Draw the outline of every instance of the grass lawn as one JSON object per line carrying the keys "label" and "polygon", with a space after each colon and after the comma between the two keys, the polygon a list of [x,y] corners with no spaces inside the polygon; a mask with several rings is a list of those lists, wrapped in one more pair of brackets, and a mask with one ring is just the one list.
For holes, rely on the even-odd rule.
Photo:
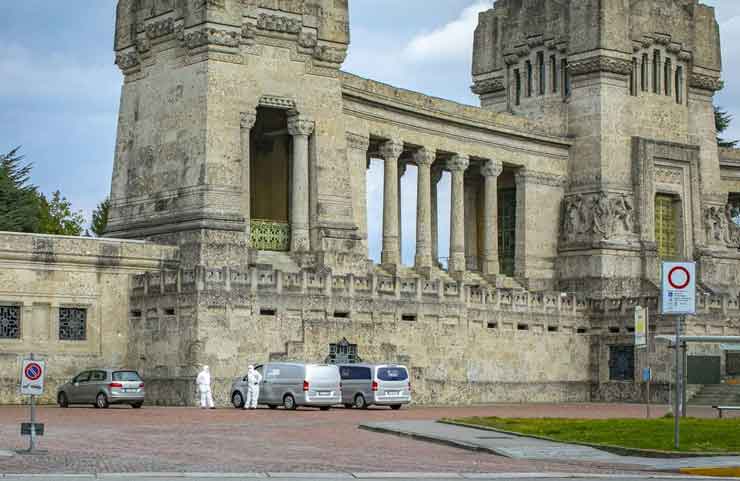
{"label": "grass lawn", "polygon": [[[600,420],[565,419],[552,418],[548,419],[510,419],[491,417],[479,418],[455,419],[455,421],[508,431],[549,438],[560,441],[616,446],[630,448],[666,451],[675,451],[673,444],[674,422],[672,418],[648,419],[622,419]],[[704,419],[688,418],[681,421],[681,452],[740,453],[740,418],[728,419]]]}

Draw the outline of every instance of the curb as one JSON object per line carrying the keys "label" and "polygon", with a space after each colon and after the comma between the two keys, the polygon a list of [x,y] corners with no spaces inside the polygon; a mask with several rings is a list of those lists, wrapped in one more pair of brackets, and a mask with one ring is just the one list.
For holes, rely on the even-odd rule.
{"label": "curb", "polygon": [[717,477],[740,477],[740,465],[735,467],[715,468],[683,468],[679,470],[682,474],[687,475]]}
{"label": "curb", "polygon": [[596,444],[572,441],[563,441],[548,437],[522,433],[473,424],[465,423],[446,419],[442,419],[437,421],[437,423],[462,427],[490,432],[495,432],[519,437],[528,438],[562,444],[568,444],[594,448],[614,454],[622,456],[634,456],[649,459],[679,459],[709,457],[733,457],[740,456],[740,453],[713,453],[677,452],[631,448],[610,445]]}
{"label": "curb", "polygon": [[509,454],[498,450],[459,441],[439,438],[401,430],[397,430],[361,424],[358,429],[384,434],[388,434],[438,444],[470,451],[475,452],[481,452],[509,458],[512,458]]}

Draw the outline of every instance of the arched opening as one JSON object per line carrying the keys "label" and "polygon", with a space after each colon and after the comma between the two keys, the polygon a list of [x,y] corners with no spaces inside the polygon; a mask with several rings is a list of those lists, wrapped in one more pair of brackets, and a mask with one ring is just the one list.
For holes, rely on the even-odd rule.
{"label": "arched opening", "polygon": [[383,190],[384,174],[384,167],[383,160],[375,158],[371,158],[367,172],[366,181],[367,222],[368,244],[368,251],[369,257],[374,263],[379,264],[381,259],[382,241]]}
{"label": "arched opening", "polygon": [[250,161],[250,182],[251,244],[254,249],[272,251],[290,251],[290,201],[292,140],[287,127],[287,112],[284,110],[260,107],[257,111],[256,123],[251,132]]}

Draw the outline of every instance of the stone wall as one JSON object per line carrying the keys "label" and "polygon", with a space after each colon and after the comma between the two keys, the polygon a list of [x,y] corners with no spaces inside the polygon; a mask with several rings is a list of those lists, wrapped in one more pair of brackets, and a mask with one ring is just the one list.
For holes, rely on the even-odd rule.
{"label": "stone wall", "polygon": [[[123,367],[127,364],[130,275],[177,265],[177,249],[135,241],[122,241],[85,238],[18,234],[2,232],[0,236],[0,305],[20,306],[20,335],[18,339],[0,339],[0,404],[17,403],[21,401],[18,391],[21,360],[32,352],[47,362],[46,390],[41,402],[55,402],[56,386],[66,381],[79,370],[95,367]],[[59,341],[59,308],[84,308],[87,314],[85,339],[72,341]]]}

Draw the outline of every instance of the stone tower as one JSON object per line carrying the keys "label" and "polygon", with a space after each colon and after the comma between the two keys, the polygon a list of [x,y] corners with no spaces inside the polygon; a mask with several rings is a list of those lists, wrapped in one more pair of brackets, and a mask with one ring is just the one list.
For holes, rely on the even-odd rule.
{"label": "stone tower", "polygon": [[694,0],[498,0],[493,9],[482,13],[476,33],[473,63],[474,92],[480,96],[482,108],[521,115],[550,125],[572,138],[567,187],[562,209],[558,269],[561,290],[586,293],[596,297],[617,297],[655,290],[660,259],[684,259],[701,261],[703,281],[715,288],[727,287],[731,279],[723,279],[716,267],[728,261],[726,242],[704,231],[706,212],[724,211],[728,194],[722,190],[713,118],[713,94],[722,87],[719,32],[713,9]]}
{"label": "stone tower", "polygon": [[[348,174],[321,161],[346,148],[342,119],[320,123],[321,119],[335,117],[342,107],[339,68],[345,59],[349,40],[347,0],[119,0],[115,42],[116,62],[126,77],[121,96],[117,145],[111,192],[112,205],[108,236],[145,239],[180,246],[183,266],[246,265],[255,235],[260,242],[287,243],[286,247],[301,266],[327,262],[323,254],[338,242],[352,251],[357,229],[353,223]],[[320,193],[308,187],[320,183],[327,186]],[[331,176],[330,183],[321,178],[309,180],[309,176]],[[318,133],[313,130],[318,123],[325,131]]]}

